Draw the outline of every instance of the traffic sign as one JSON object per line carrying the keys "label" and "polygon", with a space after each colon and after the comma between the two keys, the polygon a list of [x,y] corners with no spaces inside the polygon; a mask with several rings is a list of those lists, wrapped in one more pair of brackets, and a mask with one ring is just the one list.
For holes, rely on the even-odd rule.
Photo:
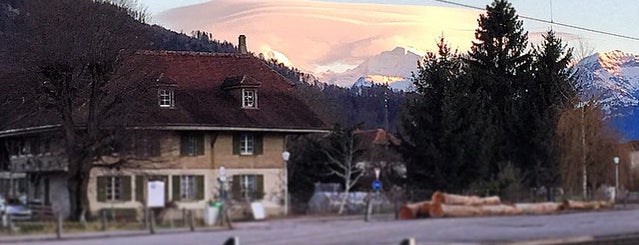
{"label": "traffic sign", "polygon": [[372,186],[373,190],[377,191],[381,190],[382,186],[382,185],[381,181],[377,180],[375,180],[372,182]]}

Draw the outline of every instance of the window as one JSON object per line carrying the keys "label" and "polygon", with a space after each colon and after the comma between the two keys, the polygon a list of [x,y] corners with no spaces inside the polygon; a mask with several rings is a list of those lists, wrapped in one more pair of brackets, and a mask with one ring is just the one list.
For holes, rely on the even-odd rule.
{"label": "window", "polygon": [[257,108],[257,91],[253,89],[243,89],[242,92],[242,107],[245,108]]}
{"label": "window", "polygon": [[253,135],[249,134],[241,134],[240,137],[240,154],[243,155],[252,155],[254,151],[254,139]]}
{"label": "window", "polygon": [[162,88],[158,89],[158,102],[160,107],[173,107],[174,105],[174,90],[170,88]]}
{"label": "window", "polygon": [[172,177],[172,188],[173,196],[172,194],[174,200],[190,201],[203,200],[204,198],[204,176],[200,175],[176,175]]}
{"label": "window", "polygon": [[194,200],[196,195],[196,191],[195,176],[181,176],[180,183],[180,199],[183,200]]}
{"label": "window", "polygon": [[145,159],[151,157],[156,157],[161,155],[160,137],[161,135],[148,132],[144,133],[135,133],[131,135],[130,141],[128,146],[128,154],[133,155],[138,158]]}
{"label": "window", "polygon": [[181,143],[180,141],[181,155],[184,156],[193,156],[204,155],[204,136],[200,134],[199,135],[195,133],[189,133],[181,136]]}
{"label": "window", "polygon": [[234,134],[233,145],[234,143],[233,150],[233,155],[255,155],[262,154],[263,149],[262,142],[262,136],[250,133],[240,133],[235,135]]}
{"label": "window", "polygon": [[98,176],[97,181],[98,201],[102,202],[123,201],[129,201],[131,198],[131,176]]}
{"label": "window", "polygon": [[106,197],[108,201],[120,200],[121,196],[121,192],[122,180],[120,177],[109,177],[107,178],[106,191]]}
{"label": "window", "polygon": [[232,189],[233,199],[243,201],[249,201],[258,200],[262,199],[264,194],[263,181],[263,175],[234,175],[233,178]]}

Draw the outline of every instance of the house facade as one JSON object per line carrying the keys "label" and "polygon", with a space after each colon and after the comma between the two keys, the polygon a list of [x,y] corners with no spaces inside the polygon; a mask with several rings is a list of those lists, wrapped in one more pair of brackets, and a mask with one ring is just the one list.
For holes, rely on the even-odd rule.
{"label": "house facade", "polygon": [[[119,153],[103,157],[95,162],[91,172],[88,189],[91,213],[96,214],[102,210],[134,210],[139,213],[144,208],[148,193],[146,187],[149,180],[165,182],[167,204],[177,210],[192,209],[199,216],[208,202],[220,200],[220,168],[224,167],[228,181],[226,188],[235,207],[243,207],[247,202],[261,202],[269,215],[283,214],[284,194],[286,179],[282,154],[287,148],[286,139],[288,135],[328,132],[324,123],[301,99],[289,81],[271,69],[261,60],[245,53],[231,54],[161,51],[140,51],[131,59],[131,63],[140,65],[136,72],[154,75],[146,96],[141,97],[129,112],[136,115],[123,122],[127,132],[121,143]],[[11,171],[26,174],[26,195],[31,203],[69,215],[69,194],[67,188],[67,164],[64,153],[60,122],[52,121],[10,125],[0,130],[0,138],[9,145]],[[240,43],[240,50],[246,50],[245,43]]]}

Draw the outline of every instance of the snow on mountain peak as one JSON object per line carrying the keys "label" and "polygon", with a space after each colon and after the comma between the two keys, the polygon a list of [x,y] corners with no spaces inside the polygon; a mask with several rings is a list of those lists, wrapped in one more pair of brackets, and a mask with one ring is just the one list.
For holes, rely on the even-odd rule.
{"label": "snow on mountain peak", "polygon": [[[368,58],[362,63],[356,67],[341,73],[321,73],[322,81],[341,86],[350,87],[356,82],[361,79],[373,81],[376,83],[388,84],[393,88],[393,84],[404,80],[403,84],[408,85],[412,74],[417,69],[417,62],[421,56],[411,51],[410,48],[397,47],[390,51],[384,51],[377,55]],[[407,88],[400,88],[404,90],[408,89],[408,86],[401,85]]]}
{"label": "snow on mountain peak", "polygon": [[639,60],[639,56],[623,52],[619,50],[615,50],[610,52],[604,53],[597,53],[598,59],[599,64],[600,63],[601,67],[605,69],[612,74],[619,75],[624,75],[620,73],[622,68],[628,66],[637,66]]}
{"label": "snow on mountain peak", "polygon": [[573,67],[580,83],[583,89],[583,99],[594,97],[601,102],[608,118],[623,131],[626,132],[626,138],[639,138],[639,131],[636,126],[639,121],[639,56],[617,50],[609,52],[594,54],[581,60]]}

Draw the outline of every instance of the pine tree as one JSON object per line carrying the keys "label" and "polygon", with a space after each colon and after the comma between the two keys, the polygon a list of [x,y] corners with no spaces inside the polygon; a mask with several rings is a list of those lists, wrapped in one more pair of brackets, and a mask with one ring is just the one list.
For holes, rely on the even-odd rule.
{"label": "pine tree", "polygon": [[474,34],[476,38],[466,60],[468,73],[471,80],[471,89],[479,100],[477,102],[481,116],[474,121],[475,128],[484,130],[479,132],[477,145],[480,147],[477,159],[479,163],[481,175],[487,180],[494,179],[502,164],[513,164],[519,168],[527,168],[522,160],[525,156],[526,135],[522,135],[527,123],[521,116],[527,103],[524,94],[526,81],[530,79],[530,54],[526,51],[527,43],[527,33],[522,28],[523,23],[510,3],[504,0],[495,0],[491,5],[486,7],[486,14],[481,14],[478,21],[479,27]]}
{"label": "pine tree", "polygon": [[465,178],[461,175],[468,172],[463,171],[465,153],[458,151],[465,146],[464,141],[460,140],[467,128],[462,118],[467,116],[462,100],[469,94],[463,91],[462,81],[462,64],[460,55],[455,51],[451,51],[442,38],[438,44],[438,53],[428,53],[418,65],[418,72],[413,77],[413,82],[416,88],[416,92],[413,97],[407,101],[407,105],[401,119],[401,136],[404,142],[400,150],[404,157],[407,169],[407,180],[410,187],[417,189],[432,188],[452,191],[462,189],[469,178]]}
{"label": "pine tree", "polygon": [[529,133],[532,137],[528,158],[533,168],[531,183],[536,186],[553,186],[557,184],[559,147],[557,143],[557,137],[556,130],[562,108],[574,108],[577,98],[575,84],[569,68],[572,57],[572,49],[567,48],[552,30],[547,32],[541,45],[534,48],[533,53],[533,60],[534,77],[527,86],[526,100],[530,102],[528,108]]}

